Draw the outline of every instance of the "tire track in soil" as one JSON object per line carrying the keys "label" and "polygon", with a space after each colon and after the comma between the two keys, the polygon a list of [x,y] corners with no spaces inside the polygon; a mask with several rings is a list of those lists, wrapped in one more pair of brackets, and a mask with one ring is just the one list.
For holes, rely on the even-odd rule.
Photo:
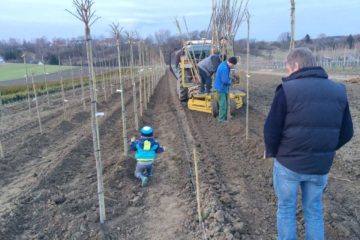
{"label": "tire track in soil", "polygon": [[[221,126],[208,115],[187,110],[187,118],[197,141],[201,145],[202,157],[208,163],[201,167],[209,170],[204,172],[211,177],[205,180],[215,184],[215,190],[221,205],[216,205],[217,209],[225,210],[225,222],[221,217],[214,223],[206,223],[211,237],[218,239],[223,237],[219,232],[231,231],[236,239],[276,239],[276,201],[272,185],[272,160],[262,160],[263,148],[264,150],[262,131],[266,115],[262,111],[270,108],[264,105],[270,103],[275,89],[264,89],[260,87],[256,91],[264,97],[254,99],[254,104],[250,106],[250,141],[246,143],[244,134],[245,110],[240,110],[236,117],[226,125]],[[335,186],[346,186],[346,190],[339,194],[335,187],[331,187],[333,181],[329,181],[328,194],[324,194],[324,202],[325,210],[324,214],[327,239],[359,238],[359,219],[356,213],[360,212],[358,207],[359,197],[355,192],[359,192],[358,187],[343,181],[341,185],[337,184]],[[304,238],[304,222],[299,204],[297,213],[298,231],[300,238]],[[234,222],[245,222],[245,228],[238,235],[234,230]],[[212,218],[216,214],[214,210],[205,208],[205,214]],[[332,170],[335,177],[339,175],[339,170],[336,164]],[[350,195],[350,199],[345,198]],[[218,173],[210,175],[214,172]]]}
{"label": "tire track in soil", "polygon": [[[210,115],[187,110],[187,117],[195,137],[201,149],[200,155],[203,160],[201,165],[204,181],[210,185],[208,192],[215,192],[217,200],[216,206],[208,207],[205,208],[205,215],[209,217],[209,221],[205,221],[209,230],[210,237],[217,239],[267,239],[274,234],[274,228],[273,211],[263,208],[270,201],[274,202],[274,197],[271,191],[263,189],[271,179],[270,165],[265,170],[261,164],[262,150],[255,142],[248,143],[244,142],[243,130],[232,121],[227,125],[220,125]],[[258,176],[253,176],[258,169]]]}
{"label": "tire track in soil", "polygon": [[[137,179],[133,176],[135,168],[135,159],[131,158],[123,161],[123,165],[116,175],[121,175],[120,179],[115,180],[115,184],[118,180],[123,196],[129,196],[126,201],[120,201],[125,206],[121,208],[122,215],[117,216],[112,216],[112,218],[107,224],[107,230],[105,236],[110,239],[196,239],[196,229],[197,225],[193,221],[194,216],[196,216],[194,198],[191,192],[191,184],[189,180],[186,176],[186,161],[183,154],[184,150],[181,146],[172,144],[182,142],[181,133],[182,127],[177,124],[177,117],[173,99],[170,93],[169,80],[166,74],[159,83],[139,125],[150,125],[154,127],[155,136],[159,142],[167,147],[166,152],[158,156],[154,170],[154,175],[150,180],[148,188],[141,188]],[[117,228],[119,231],[112,231]]]}
{"label": "tire track in soil", "polygon": [[145,212],[145,229],[146,231],[145,238],[150,239],[194,239],[196,236],[196,231],[197,225],[193,223],[192,219],[196,218],[196,202],[194,197],[191,193],[191,185],[190,180],[187,176],[188,167],[184,152],[190,149],[184,149],[185,145],[178,144],[183,141],[182,135],[185,130],[183,126],[179,123],[179,116],[176,112],[176,106],[179,107],[177,100],[173,98],[172,93],[173,86],[170,83],[169,72],[158,85],[158,86],[151,102],[150,109],[145,116],[144,123],[154,126],[155,133],[161,143],[167,147],[167,151],[159,156],[158,162],[155,168],[155,177],[152,179],[150,187],[146,190],[150,192],[145,203],[147,209]]}

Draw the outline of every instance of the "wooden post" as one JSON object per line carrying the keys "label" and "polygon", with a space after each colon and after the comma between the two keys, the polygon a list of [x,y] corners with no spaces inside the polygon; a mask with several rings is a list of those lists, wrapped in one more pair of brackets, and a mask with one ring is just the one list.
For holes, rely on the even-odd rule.
{"label": "wooden post", "polygon": [[34,81],[34,73],[32,73],[32,77],[31,77],[33,89],[35,100],[37,112],[38,119],[39,125],[40,134],[42,134],[42,125],[41,120],[39,107],[38,102],[36,90],[36,87]]}
{"label": "wooden post", "polygon": [[126,112],[124,98],[124,85],[122,77],[121,56],[121,52],[120,43],[121,45],[120,38],[120,34],[122,29],[119,30],[119,25],[113,23],[111,26],[113,32],[116,39],[117,54],[118,64],[118,68],[120,89],[121,102],[122,124],[123,134],[122,132],[123,138],[123,145],[124,153],[123,151],[124,156],[127,156],[128,152],[127,128],[126,125]]}
{"label": "wooden post", "polygon": [[247,98],[246,105],[246,140],[250,139],[249,138],[249,107],[250,103],[249,99],[249,81],[250,73],[249,68],[250,46],[250,15],[248,11],[246,11],[247,27],[247,50],[246,69],[246,100]]}
{"label": "wooden post", "polygon": [[136,84],[134,74],[134,56],[133,47],[132,36],[128,35],[130,46],[130,74],[133,87],[133,100],[134,112],[135,126],[135,130],[138,131],[139,127],[138,113],[137,104],[137,103]]}
{"label": "wooden post", "polygon": [[295,45],[295,39],[294,41],[295,35],[295,0],[290,0],[291,4],[291,33],[290,46],[290,50],[294,49]]}
{"label": "wooden post", "polygon": [[201,196],[200,187],[200,182],[198,166],[198,159],[195,146],[194,148],[193,146],[193,154],[194,168],[196,184],[196,193],[197,207],[198,219],[200,227],[201,228],[202,228],[204,236],[203,237],[204,240],[208,239],[207,238],[205,230],[203,223],[203,220],[201,207],[201,203],[200,194]]}
{"label": "wooden post", "polygon": [[50,99],[48,87],[47,82],[47,78],[46,65],[44,61],[44,57],[42,56],[43,67],[44,75],[44,80],[46,89],[47,95],[48,106],[50,106]]}
{"label": "wooden post", "polygon": [[95,70],[94,72],[93,60],[92,43],[90,31],[90,27],[98,18],[93,19],[95,14],[90,10],[94,2],[91,0],[73,0],[73,4],[76,6],[77,14],[72,13],[69,11],[71,14],[84,23],[85,27],[85,36],[87,57],[88,61],[89,77],[90,86],[91,108],[91,124],[92,128],[93,144],[94,152],[96,163],[98,186],[99,209],[100,215],[100,223],[104,223],[106,219],[105,206],[104,194],[103,177],[103,168],[101,158],[100,140],[97,116],[97,104],[96,85]]}
{"label": "wooden post", "polygon": [[67,100],[65,98],[65,92],[64,88],[63,75],[61,69],[61,60],[59,56],[58,60],[59,58],[59,69],[58,74],[60,75],[61,91],[62,100],[63,114],[63,120],[67,119],[66,118],[66,104]]}
{"label": "wooden post", "polygon": [[26,72],[25,77],[27,89],[28,106],[29,115],[29,119],[31,119],[31,107],[30,92],[28,84],[28,71],[26,61],[26,54],[23,54],[22,56],[24,60],[25,72]]}

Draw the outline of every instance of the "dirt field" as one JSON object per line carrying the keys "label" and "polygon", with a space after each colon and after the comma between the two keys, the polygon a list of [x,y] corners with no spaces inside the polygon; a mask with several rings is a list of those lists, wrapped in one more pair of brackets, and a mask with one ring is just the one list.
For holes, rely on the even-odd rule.
{"label": "dirt field", "polygon": [[[166,147],[166,152],[158,156],[152,179],[147,188],[141,188],[133,175],[135,164],[134,158],[122,156],[122,133],[120,100],[118,95],[113,95],[107,103],[101,102],[98,110],[106,113],[100,122],[100,133],[105,182],[106,225],[100,226],[99,220],[95,162],[93,154],[89,112],[82,109],[81,101],[71,99],[72,93],[67,93],[69,101],[66,121],[60,107],[60,96],[53,96],[53,105],[47,106],[45,99],[41,102],[44,133],[39,135],[35,109],[29,121],[26,102],[5,107],[4,129],[1,140],[5,148],[6,157],[0,160],[0,239],[167,239],[203,239],[204,231],[208,239],[276,239],[276,201],[272,185],[272,159],[262,159],[264,150],[262,136],[263,124],[276,87],[280,81],[278,76],[255,75],[251,77],[250,121],[250,140],[245,141],[245,109],[241,109],[229,123],[220,125],[208,114],[189,111],[178,102],[175,91],[176,81],[168,72],[161,80],[141,120],[141,125],[151,124],[160,143]],[[360,128],[360,84],[346,83],[354,121],[355,133],[354,139],[338,153],[330,175],[329,182],[324,198],[326,239],[360,239]],[[194,172],[192,164],[192,153],[194,146],[198,154],[202,211],[204,222],[204,229],[197,221],[196,199],[194,189]],[[126,106],[128,113],[129,137],[138,135],[134,130],[130,84],[126,92]],[[302,213],[299,208],[298,215],[299,237],[303,238],[304,233]]]}

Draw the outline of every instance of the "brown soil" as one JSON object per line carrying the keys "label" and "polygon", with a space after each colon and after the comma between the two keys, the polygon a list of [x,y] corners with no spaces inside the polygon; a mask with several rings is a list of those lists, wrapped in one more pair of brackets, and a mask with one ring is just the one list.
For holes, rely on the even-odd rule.
{"label": "brown soil", "polygon": [[[141,126],[147,124],[154,126],[156,138],[166,147],[166,152],[159,155],[148,188],[141,188],[133,175],[135,164],[133,157],[123,155],[120,97],[115,93],[106,103],[100,95],[99,111],[105,112],[105,116],[100,119],[100,133],[105,187],[106,223],[101,225],[99,221],[96,171],[90,127],[89,102],[87,98],[87,111],[83,111],[82,102],[73,97],[71,92],[67,93],[68,102],[66,119],[63,118],[60,94],[53,95],[51,105],[47,106],[45,98],[41,99],[42,116],[44,133],[39,135],[35,110],[32,108],[32,119],[28,118],[27,101],[5,107],[1,139],[5,149],[6,158],[0,160],[0,239],[175,239],[203,239],[204,234],[210,239],[276,239],[276,201],[272,185],[272,160],[263,158],[262,127],[276,87],[280,81],[278,76],[257,75],[251,76],[250,121],[250,139],[245,140],[245,108],[241,109],[227,124],[220,125],[208,114],[188,110],[178,102],[175,91],[176,82],[172,75],[167,74],[161,80],[151,100],[141,119]],[[347,84],[355,131],[354,139],[338,152],[324,197],[324,208],[326,232],[326,239],[360,239],[360,160],[359,156],[360,86],[355,84]],[[194,147],[198,154],[202,213],[204,220],[204,229],[198,222],[194,187],[195,183],[192,154]],[[130,87],[125,95],[128,120],[128,138],[139,134],[134,130],[133,109]],[[299,237],[304,238],[303,218],[299,207],[298,215]]]}

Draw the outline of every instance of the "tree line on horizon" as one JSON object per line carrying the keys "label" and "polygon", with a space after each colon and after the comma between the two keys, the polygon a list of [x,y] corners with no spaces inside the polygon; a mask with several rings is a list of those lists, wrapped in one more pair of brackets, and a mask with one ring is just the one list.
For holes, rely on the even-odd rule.
{"label": "tree line on horizon", "polygon": [[[26,52],[27,62],[35,64],[44,61],[44,64],[58,65],[60,57],[62,65],[68,65],[69,57],[73,60],[72,65],[80,65],[81,60],[86,58],[84,41],[82,37],[72,38],[56,38],[49,40],[45,37],[41,37],[29,41],[25,40],[21,41],[13,38],[6,40],[0,40],[0,56],[5,62],[20,63],[23,61],[22,55]],[[185,35],[173,34],[168,30],[161,30],[152,35],[142,38],[138,35],[136,41],[142,41],[153,48],[161,48],[164,54],[167,63],[169,63],[171,52],[182,47],[182,41],[185,39],[197,40],[211,36],[211,32],[203,31],[193,31]],[[303,38],[295,41],[295,47],[307,47],[314,51],[319,51],[327,49],[353,49],[360,44],[360,34],[356,35],[340,36],[328,36],[321,34],[314,39],[307,33]],[[285,32],[280,34],[276,41],[258,41],[255,39],[250,39],[250,45],[251,55],[256,56],[264,57],[271,60],[273,52],[277,50],[288,50],[290,42],[290,32]],[[94,38],[94,45],[95,55],[98,59],[111,57],[114,53],[113,48],[115,45],[115,39],[101,36]],[[239,39],[234,41],[234,45],[235,55],[246,54],[246,39]],[[129,45],[125,36],[121,36],[121,43],[124,50],[123,55],[123,59],[129,58]],[[128,65],[124,59],[124,66]]]}

